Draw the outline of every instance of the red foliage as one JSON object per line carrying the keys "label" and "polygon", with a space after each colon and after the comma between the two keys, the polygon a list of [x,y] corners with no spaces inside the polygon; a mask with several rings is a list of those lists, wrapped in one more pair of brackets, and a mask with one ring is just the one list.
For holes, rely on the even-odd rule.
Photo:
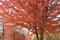
{"label": "red foliage", "polygon": [[[55,32],[57,28],[60,28],[60,4],[58,0],[57,1],[53,0],[55,1],[51,0],[47,1],[49,0],[42,0],[44,1],[38,0],[23,0],[25,1],[21,0],[14,0],[4,1],[0,0],[0,3],[3,3],[1,4],[0,5],[0,12],[1,10],[0,15],[4,17],[0,20],[4,19],[3,20],[4,28],[5,31],[4,32],[8,31],[6,30],[10,31],[11,29],[14,30],[18,27],[16,26],[21,26],[27,28],[31,31],[32,29],[32,32],[35,32],[34,29],[35,31],[34,26],[35,24],[35,28],[37,28],[38,26],[38,29],[36,29],[38,32],[41,30],[39,30],[41,26],[42,27],[44,28],[44,32],[47,33],[46,30],[48,30],[48,34],[50,32]],[[9,30],[8,28],[7,30],[6,29],[8,26]],[[8,32],[7,33],[8,35]]]}

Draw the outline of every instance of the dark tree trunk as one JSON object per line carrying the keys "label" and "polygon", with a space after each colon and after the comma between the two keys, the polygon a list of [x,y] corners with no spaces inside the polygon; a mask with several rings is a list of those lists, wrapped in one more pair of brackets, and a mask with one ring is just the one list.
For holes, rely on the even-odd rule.
{"label": "dark tree trunk", "polygon": [[37,40],[39,40],[38,34],[36,32]]}
{"label": "dark tree trunk", "polygon": [[37,29],[35,27],[36,37],[37,35],[37,40],[39,40]]}
{"label": "dark tree trunk", "polygon": [[42,27],[40,27],[40,40],[43,40],[44,30],[44,28]]}
{"label": "dark tree trunk", "polygon": [[37,39],[38,40],[39,40],[38,34],[37,30],[36,25],[33,24],[33,27],[36,33],[35,32]]}

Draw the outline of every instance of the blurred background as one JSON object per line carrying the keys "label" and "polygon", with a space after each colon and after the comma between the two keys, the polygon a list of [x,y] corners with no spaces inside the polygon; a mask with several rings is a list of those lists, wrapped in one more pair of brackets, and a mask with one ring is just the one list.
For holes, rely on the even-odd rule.
{"label": "blurred background", "polygon": [[4,39],[3,38],[3,30],[2,23],[0,23],[0,40]]}

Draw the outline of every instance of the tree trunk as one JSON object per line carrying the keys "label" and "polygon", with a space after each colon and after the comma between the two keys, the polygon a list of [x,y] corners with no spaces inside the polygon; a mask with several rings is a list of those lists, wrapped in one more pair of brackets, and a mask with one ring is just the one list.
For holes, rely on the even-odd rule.
{"label": "tree trunk", "polygon": [[42,27],[40,27],[40,40],[43,40],[44,30],[44,28]]}
{"label": "tree trunk", "polygon": [[39,40],[38,34],[36,32],[37,40]]}
{"label": "tree trunk", "polygon": [[37,27],[36,29],[37,26],[33,24],[33,27],[36,33],[37,40],[39,40],[38,32],[37,31]]}

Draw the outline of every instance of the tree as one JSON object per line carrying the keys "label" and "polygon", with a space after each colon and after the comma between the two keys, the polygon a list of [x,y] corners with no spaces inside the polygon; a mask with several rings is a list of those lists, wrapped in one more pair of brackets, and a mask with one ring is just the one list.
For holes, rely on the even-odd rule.
{"label": "tree", "polygon": [[[60,6],[59,4],[58,1],[55,0],[25,0],[23,1],[23,0],[10,0],[10,1],[1,1],[1,2],[3,5],[0,6],[1,9],[2,11],[1,12],[2,12],[2,16],[3,16],[3,24],[4,24],[4,35],[5,35],[6,40],[13,40],[13,38],[12,39],[10,37],[12,36],[10,36],[12,34],[12,32],[14,32],[14,30],[16,30],[17,27],[20,26],[20,27],[25,27],[25,28],[28,28],[28,29],[37,35],[37,38],[39,40],[39,36],[38,35],[40,35],[40,39],[43,40],[43,35],[45,32],[46,34],[50,32],[55,32],[56,29],[59,28],[60,24],[59,22],[60,22],[60,19],[59,18],[60,18],[60,16],[59,17],[60,13],[59,13],[60,12],[59,9],[60,9],[59,6]],[[6,36],[8,36],[8,35],[10,36],[8,39]],[[45,31],[48,30],[48,32]],[[11,31],[13,31],[11,32]],[[56,3],[55,3],[56,2]],[[56,5],[57,5],[57,6]],[[58,8],[57,7],[58,7]],[[58,10],[58,11],[57,10]],[[9,32],[10,31],[10,32]],[[11,32],[11,33],[10,32]],[[9,38],[10,38],[10,39]]]}

